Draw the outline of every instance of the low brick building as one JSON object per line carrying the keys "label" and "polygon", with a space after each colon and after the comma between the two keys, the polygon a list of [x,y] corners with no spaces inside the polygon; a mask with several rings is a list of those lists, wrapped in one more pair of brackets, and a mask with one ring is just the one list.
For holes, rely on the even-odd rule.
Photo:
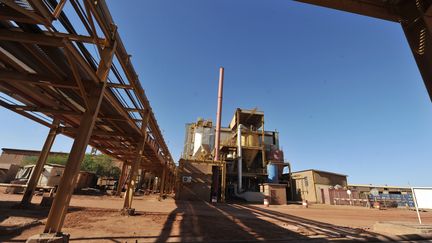
{"label": "low brick building", "polygon": [[[14,179],[16,174],[19,170],[23,164],[23,163],[27,157],[36,156],[40,156],[40,151],[32,150],[15,149],[9,148],[2,148],[2,153],[0,156],[0,183],[8,183]],[[67,155],[67,153],[57,152],[51,152],[50,155]]]}
{"label": "low brick building", "polygon": [[[41,151],[33,150],[14,149],[10,148],[2,148],[2,153],[0,156],[0,164],[3,165],[7,164],[8,165],[12,164],[17,165],[22,165],[26,157],[37,156],[39,156]],[[67,156],[68,154],[69,153],[57,152],[50,152],[50,155],[63,155]]]}
{"label": "low brick building", "polygon": [[338,187],[347,188],[347,175],[324,171],[318,170],[310,169],[308,170],[298,171],[292,173],[292,178],[295,183],[293,183],[295,187],[296,196],[296,200],[306,200],[311,203],[321,203],[330,204],[330,198],[328,189],[331,188]]}

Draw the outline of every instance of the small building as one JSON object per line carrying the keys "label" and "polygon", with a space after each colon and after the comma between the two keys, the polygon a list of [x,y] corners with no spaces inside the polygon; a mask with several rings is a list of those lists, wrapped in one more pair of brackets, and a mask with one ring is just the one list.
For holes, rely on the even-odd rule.
{"label": "small building", "polygon": [[[37,184],[38,186],[51,187],[57,187],[59,184],[64,171],[65,166],[56,164],[45,164],[42,172]],[[84,188],[90,187],[94,187],[96,185],[97,177],[95,173],[86,171],[80,171],[77,177],[75,186],[75,190],[80,190]],[[17,172],[16,176],[12,182],[11,180],[11,184],[26,184],[30,178],[34,170],[35,165],[26,165]],[[23,190],[14,190],[14,192],[18,192]]]}
{"label": "small building", "polygon": [[[19,184],[25,184],[29,179],[35,165],[24,165],[26,161],[30,157],[39,157],[41,152],[37,150],[30,150],[7,148],[2,148],[2,153],[0,156],[0,183],[10,183],[13,181]],[[60,183],[60,178],[63,173],[64,165],[46,164],[43,173],[39,180],[38,185],[45,186],[56,186]],[[79,190],[86,187],[92,187],[96,185],[97,177],[94,172],[80,171],[77,180],[75,189]],[[68,156],[68,153],[58,152],[50,152],[48,156]],[[118,160],[114,160],[114,165],[119,166],[122,162]],[[53,170],[54,166],[56,170]],[[21,182],[17,181],[21,180]]]}
{"label": "small building", "polygon": [[[9,183],[14,180],[16,175],[23,165],[26,159],[26,158],[34,156],[39,156],[41,151],[33,150],[28,150],[8,148],[2,148],[2,153],[0,156],[0,183]],[[51,152],[50,155],[62,155],[67,156],[67,153],[57,152]]]}
{"label": "small building", "polygon": [[[9,165],[15,165],[22,166],[25,161],[28,157],[39,157],[41,152],[42,151],[36,150],[15,149],[13,148],[2,148],[2,153],[0,156],[0,168],[8,168]],[[51,151],[48,156],[66,156],[70,155],[68,153]],[[116,167],[117,167],[121,168],[123,163],[123,162],[117,159],[113,158],[112,157],[113,163]]]}
{"label": "small building", "polygon": [[[24,165],[26,161],[29,157],[39,157],[41,152],[37,150],[31,150],[8,148],[2,148],[2,153],[0,156],[0,183],[8,183],[15,179],[15,177],[18,172]],[[96,184],[96,174],[91,172],[80,172],[80,175],[77,181],[78,188],[92,186]],[[70,154],[62,152],[55,152],[51,151],[48,156],[64,156],[66,157]],[[112,158],[113,163],[115,167],[121,168],[123,162],[117,159]]]}
{"label": "small building", "polygon": [[318,170],[311,169],[294,172],[292,172],[292,176],[295,193],[295,199],[300,201],[301,200],[306,200],[310,203],[315,203],[330,204],[330,200],[329,189],[334,188],[347,188],[348,185],[347,180],[347,175],[324,171]]}
{"label": "small building", "polygon": [[[2,153],[0,157],[0,164],[8,164],[23,165],[23,163],[27,157],[37,156],[38,157],[40,155],[41,151],[33,150],[15,149],[9,148],[2,148]],[[50,155],[58,155],[67,156],[68,154],[69,153],[57,152],[50,152]]]}

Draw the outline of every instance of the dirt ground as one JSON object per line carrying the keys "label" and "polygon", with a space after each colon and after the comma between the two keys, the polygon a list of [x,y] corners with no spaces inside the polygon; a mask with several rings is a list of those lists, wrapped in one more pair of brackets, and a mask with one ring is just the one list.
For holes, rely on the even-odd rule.
{"label": "dirt ground", "polygon": [[[71,235],[70,242],[195,242],[199,241],[210,242],[248,242],[252,241],[303,242],[323,242],[335,240],[392,240],[391,236],[382,235],[372,230],[373,224],[378,221],[392,221],[417,222],[417,217],[415,211],[400,209],[380,210],[345,206],[313,205],[308,208],[302,208],[296,205],[272,206],[268,208],[261,205],[241,204],[221,204],[213,205],[202,202],[174,201],[171,197],[159,202],[156,196],[145,196],[137,197],[132,206],[136,209],[137,215],[133,216],[120,216],[119,210],[123,204],[123,199],[109,196],[83,196],[77,195],[72,198],[69,212],[66,218],[63,230]],[[24,242],[29,236],[42,233],[49,210],[35,206],[30,209],[16,209],[15,206],[23,195],[0,194],[0,242]],[[425,224],[432,224],[432,212],[422,212],[422,218]],[[34,196],[33,203],[37,205],[42,197]],[[17,230],[18,224],[21,230]]]}

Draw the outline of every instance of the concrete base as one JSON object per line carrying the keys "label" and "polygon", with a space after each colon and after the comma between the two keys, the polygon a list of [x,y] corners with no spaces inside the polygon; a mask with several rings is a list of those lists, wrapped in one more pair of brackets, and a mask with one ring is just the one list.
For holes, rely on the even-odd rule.
{"label": "concrete base", "polygon": [[121,215],[126,216],[131,216],[135,215],[135,209],[133,208],[129,208],[127,209],[122,209],[121,211]]}
{"label": "concrete base", "polygon": [[44,234],[35,235],[30,237],[26,242],[27,243],[68,243],[70,235],[69,234],[59,233],[42,233]]}
{"label": "concrete base", "polygon": [[428,235],[432,236],[432,225],[425,224],[421,224],[405,222],[378,222],[374,224],[373,230],[380,233],[394,235],[414,235],[412,234],[421,235]]}
{"label": "concrete base", "polygon": [[10,217],[1,223],[4,223],[10,219],[14,220],[18,220],[22,223],[19,223],[10,225],[9,226],[7,222],[6,225],[1,225],[0,228],[0,235],[7,235],[18,234],[25,230],[26,229],[43,224],[41,221],[27,218],[22,220],[16,219],[14,216]]}

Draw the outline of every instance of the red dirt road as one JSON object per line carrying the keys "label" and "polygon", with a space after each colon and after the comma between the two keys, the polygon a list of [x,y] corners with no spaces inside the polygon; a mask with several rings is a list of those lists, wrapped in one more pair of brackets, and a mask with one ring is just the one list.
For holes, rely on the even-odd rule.
{"label": "red dirt road", "polygon": [[[137,215],[128,217],[120,216],[119,210],[123,203],[123,199],[106,196],[74,196],[71,202],[71,207],[62,231],[71,234],[71,242],[136,242],[153,242],[206,241],[228,242],[251,241],[290,241],[294,242],[309,241],[325,242],[331,240],[376,239],[388,239],[386,236],[372,231],[373,224],[377,221],[394,221],[417,222],[415,211],[397,209],[387,210],[381,210],[342,206],[314,205],[306,209],[296,206],[271,206],[267,209],[261,205],[239,204],[228,204],[212,205],[201,202],[176,201],[169,199],[159,202],[155,196],[137,197],[133,204],[137,211]],[[0,242],[23,242],[30,236],[42,232],[48,210],[37,207],[29,210],[13,209],[13,205],[20,201],[21,195],[0,194]],[[32,222],[33,221],[40,225],[30,225],[21,232],[3,232],[2,228],[15,224]],[[422,216],[424,223],[432,224],[432,213],[423,211]],[[39,203],[41,197],[35,197],[33,203]]]}

